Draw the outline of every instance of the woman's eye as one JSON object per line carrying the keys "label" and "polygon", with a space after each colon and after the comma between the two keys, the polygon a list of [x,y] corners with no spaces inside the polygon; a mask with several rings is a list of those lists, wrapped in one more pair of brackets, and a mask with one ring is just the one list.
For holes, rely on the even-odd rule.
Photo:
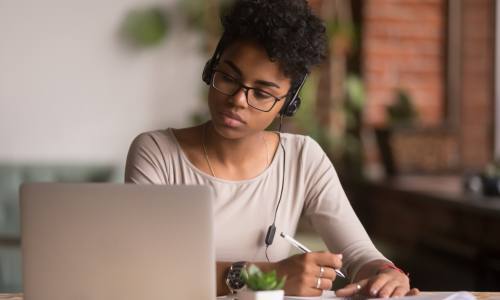
{"label": "woman's eye", "polygon": [[222,78],[224,81],[229,82],[236,82],[236,80],[230,76],[226,75],[223,75]]}
{"label": "woman's eye", "polygon": [[257,99],[261,100],[265,100],[271,98],[271,95],[263,91],[259,90],[255,89],[257,90],[254,90],[254,95]]}

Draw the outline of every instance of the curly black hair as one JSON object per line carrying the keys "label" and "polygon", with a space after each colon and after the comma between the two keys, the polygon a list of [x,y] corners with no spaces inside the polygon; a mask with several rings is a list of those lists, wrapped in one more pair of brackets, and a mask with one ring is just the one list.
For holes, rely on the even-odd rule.
{"label": "curly black hair", "polygon": [[326,39],[325,28],[321,20],[313,14],[306,0],[236,0],[226,15],[222,17],[224,46],[222,50],[233,42],[240,39],[253,39],[263,46],[272,61],[277,61],[285,74],[295,82],[309,72],[311,67],[318,64],[325,58],[326,48]]}

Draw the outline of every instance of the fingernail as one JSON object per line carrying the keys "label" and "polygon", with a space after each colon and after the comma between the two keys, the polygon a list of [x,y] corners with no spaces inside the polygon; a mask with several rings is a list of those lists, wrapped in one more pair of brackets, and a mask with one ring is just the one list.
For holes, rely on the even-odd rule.
{"label": "fingernail", "polygon": [[340,260],[341,258],[342,260],[343,256],[342,254],[338,254],[337,256]]}
{"label": "fingernail", "polygon": [[370,292],[372,296],[376,296],[376,295],[378,291],[376,290],[371,290],[371,292]]}

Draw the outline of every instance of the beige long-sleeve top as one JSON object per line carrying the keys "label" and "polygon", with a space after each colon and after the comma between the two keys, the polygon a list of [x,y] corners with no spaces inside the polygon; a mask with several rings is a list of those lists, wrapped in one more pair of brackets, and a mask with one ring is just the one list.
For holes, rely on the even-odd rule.
{"label": "beige long-sleeve top", "polygon": [[[345,194],[332,164],[320,146],[311,137],[284,133],[279,134],[285,151],[280,146],[267,169],[254,178],[240,181],[232,181],[217,178],[205,173],[192,164],[184,153],[171,129],[143,133],[138,136],[131,145],[127,159],[125,178],[126,182],[141,184],[161,184],[176,185],[195,184],[211,186],[214,192],[216,255],[218,261],[266,261],[264,241],[268,226],[272,223],[284,176],[284,186],[282,198],[276,220],[277,233],[273,243],[267,251],[272,262],[286,258],[289,254],[291,246],[279,236],[280,231],[294,236],[300,215],[303,215],[320,235],[331,252],[343,254],[344,269],[349,277],[353,278],[359,269],[367,262],[385,258],[374,246],[352,208]],[[283,173],[283,163],[286,167]]]}

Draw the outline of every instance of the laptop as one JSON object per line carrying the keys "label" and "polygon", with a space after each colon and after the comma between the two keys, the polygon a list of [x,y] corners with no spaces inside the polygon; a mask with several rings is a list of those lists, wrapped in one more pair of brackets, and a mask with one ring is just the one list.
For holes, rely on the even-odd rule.
{"label": "laptop", "polygon": [[183,299],[216,299],[215,271],[215,251],[213,229],[212,190],[204,186],[172,186],[117,184],[97,184],[31,183],[22,185],[20,192],[24,300],[73,300],[146,299],[150,300]]}

